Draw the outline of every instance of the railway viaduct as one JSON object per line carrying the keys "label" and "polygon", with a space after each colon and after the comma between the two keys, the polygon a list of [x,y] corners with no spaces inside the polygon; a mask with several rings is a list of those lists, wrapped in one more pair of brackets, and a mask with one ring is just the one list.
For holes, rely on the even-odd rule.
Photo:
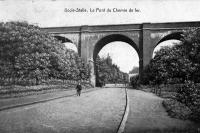
{"label": "railway viaduct", "polygon": [[63,43],[68,42],[75,44],[78,50],[78,54],[85,60],[85,62],[89,63],[91,67],[91,77],[90,81],[94,86],[96,82],[95,72],[94,71],[96,58],[100,50],[107,44],[111,42],[120,41],[125,42],[131,45],[137,52],[139,59],[139,71],[140,79],[142,78],[143,68],[150,62],[155,47],[160,43],[164,41],[174,39],[181,40],[183,31],[193,28],[200,28],[200,22],[174,22],[172,23],[149,23],[135,24],[113,25],[100,25],[90,26],[86,25],[82,26],[64,27],[53,27],[43,28],[41,29],[49,33],[50,33]]}

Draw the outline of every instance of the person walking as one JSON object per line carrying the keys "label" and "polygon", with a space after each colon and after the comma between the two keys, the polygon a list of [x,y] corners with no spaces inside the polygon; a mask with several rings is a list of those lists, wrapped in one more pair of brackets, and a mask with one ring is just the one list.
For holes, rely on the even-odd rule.
{"label": "person walking", "polygon": [[82,87],[80,82],[79,81],[76,87],[77,92],[77,96],[80,96],[81,94]]}

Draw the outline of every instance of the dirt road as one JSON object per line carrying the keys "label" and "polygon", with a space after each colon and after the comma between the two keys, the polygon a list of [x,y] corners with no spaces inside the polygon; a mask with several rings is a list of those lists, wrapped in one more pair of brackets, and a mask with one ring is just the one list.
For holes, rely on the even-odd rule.
{"label": "dirt road", "polygon": [[104,88],[106,89],[101,89],[83,94],[79,97],[75,96],[63,98],[51,101],[45,103],[41,103],[28,106],[11,109],[0,112],[0,133],[95,133],[114,133],[116,132],[122,118],[124,112],[125,100],[125,93],[124,89],[120,88]]}
{"label": "dirt road", "polygon": [[[80,97],[74,96],[66,97],[50,101],[43,103],[39,103],[31,105],[0,111],[0,133],[116,133],[119,125],[122,119],[124,112],[126,100],[124,88],[104,88],[82,94]],[[162,105],[162,100],[164,99],[158,97],[153,94],[145,92],[138,90],[132,90],[128,89],[129,103],[129,112],[125,127],[125,133],[172,133],[177,132],[183,133],[185,132],[190,133],[191,131],[198,132],[198,125],[200,128],[200,125],[195,124],[190,121],[186,121],[170,118],[165,110]]]}
{"label": "dirt road", "polygon": [[126,123],[125,129],[125,133],[141,133],[145,132],[152,133],[178,133],[176,132],[181,133],[187,132],[187,133],[199,131],[200,133],[200,128],[197,127],[198,126],[200,127],[200,125],[195,124],[190,121],[185,121],[172,118],[170,118],[162,105],[162,99],[151,93],[144,92],[139,90],[133,90],[129,89],[128,92],[130,109],[128,119]]}

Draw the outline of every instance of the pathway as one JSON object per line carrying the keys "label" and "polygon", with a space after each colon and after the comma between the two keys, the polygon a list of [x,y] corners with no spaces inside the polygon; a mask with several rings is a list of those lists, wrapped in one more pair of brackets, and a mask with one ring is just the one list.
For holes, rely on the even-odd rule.
{"label": "pathway", "polygon": [[141,133],[145,132],[152,133],[161,133],[159,132],[166,133],[183,133],[189,131],[189,133],[196,130],[197,132],[197,126],[199,126],[200,128],[200,125],[195,124],[190,121],[185,121],[177,119],[171,118],[167,115],[167,113],[162,105],[162,101],[163,99],[151,93],[149,93],[138,90],[129,89],[128,91],[129,101],[129,105],[130,109],[128,117],[125,128],[125,133]]}

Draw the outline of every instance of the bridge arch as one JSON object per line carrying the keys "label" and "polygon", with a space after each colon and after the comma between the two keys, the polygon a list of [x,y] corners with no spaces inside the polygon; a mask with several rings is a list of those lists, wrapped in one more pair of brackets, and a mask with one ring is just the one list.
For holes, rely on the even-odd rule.
{"label": "bridge arch", "polygon": [[139,59],[142,59],[139,57],[141,57],[139,48],[138,47],[134,41],[130,38],[127,36],[120,34],[112,34],[110,35],[104,36],[104,37],[97,41],[97,42],[94,46],[93,55],[94,67],[92,68],[93,70],[92,69],[94,76],[93,74],[94,78],[92,79],[95,79],[95,83],[97,83],[97,75],[98,75],[96,71],[95,71],[97,67],[95,63],[96,61],[96,59],[101,49],[108,44],[112,42],[118,42],[116,41],[124,42],[128,44],[134,48],[137,54]]}
{"label": "bridge arch", "polygon": [[160,39],[158,43],[157,43],[155,47],[160,43],[165,41],[174,39],[175,40],[180,40],[181,41],[183,37],[182,34],[183,36],[183,32],[174,32],[172,33],[167,35]]}
{"label": "bridge arch", "polygon": [[57,36],[53,36],[58,40],[62,42],[61,43],[65,44],[66,47],[76,52],[78,52],[78,49],[76,44],[71,40],[65,37],[56,35]]}
{"label": "bridge arch", "polygon": [[153,59],[154,50],[162,43],[166,41],[175,40],[182,41],[183,37],[183,32],[174,32],[172,33],[171,33],[163,37],[155,44],[154,45],[152,53],[152,57]]}
{"label": "bridge arch", "polygon": [[106,36],[102,38],[95,44],[93,52],[93,60],[95,61],[96,58],[98,54],[103,47],[109,43],[117,41],[119,41],[127,43],[133,47],[136,51],[138,55],[139,59],[140,57],[140,52],[138,47],[134,41],[128,37],[124,35],[120,34],[112,34],[107,36]]}
{"label": "bridge arch", "polygon": [[54,36],[57,40],[61,41],[61,43],[67,43],[65,42],[74,43],[69,39],[68,38],[61,36],[56,36],[58,35]]}

